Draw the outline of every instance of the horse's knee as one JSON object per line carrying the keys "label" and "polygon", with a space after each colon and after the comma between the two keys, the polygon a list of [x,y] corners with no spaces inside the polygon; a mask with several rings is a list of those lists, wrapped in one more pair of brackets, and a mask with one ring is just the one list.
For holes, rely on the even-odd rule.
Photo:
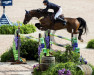
{"label": "horse's knee", "polygon": [[36,23],[35,25],[36,27],[41,25],[39,24],[41,23]]}

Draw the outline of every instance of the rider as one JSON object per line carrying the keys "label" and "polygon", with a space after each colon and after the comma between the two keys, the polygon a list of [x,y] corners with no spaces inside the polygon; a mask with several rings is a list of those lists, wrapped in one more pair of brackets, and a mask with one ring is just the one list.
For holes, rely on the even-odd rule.
{"label": "rider", "polygon": [[48,1],[49,0],[44,0],[43,2],[45,6],[48,6],[42,11],[47,12],[49,8],[50,9],[53,9],[55,14],[54,20],[55,19],[56,20],[61,20],[65,26],[66,25],[66,21],[63,19],[65,18],[61,18],[58,16],[62,15],[62,8],[59,6],[55,4]]}

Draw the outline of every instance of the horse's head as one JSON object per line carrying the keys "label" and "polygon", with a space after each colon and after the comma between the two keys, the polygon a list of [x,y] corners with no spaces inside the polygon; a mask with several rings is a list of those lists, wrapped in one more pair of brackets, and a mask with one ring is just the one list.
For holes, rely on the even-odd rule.
{"label": "horse's head", "polygon": [[27,24],[30,20],[32,18],[30,12],[31,11],[24,10],[26,11],[25,16],[23,23],[23,24]]}
{"label": "horse's head", "polygon": [[23,23],[23,24],[27,24],[32,18],[33,17],[38,17],[36,18],[40,17],[40,13],[41,14],[43,9],[35,9],[37,10],[33,10],[29,11],[25,10],[26,12],[25,17]]}

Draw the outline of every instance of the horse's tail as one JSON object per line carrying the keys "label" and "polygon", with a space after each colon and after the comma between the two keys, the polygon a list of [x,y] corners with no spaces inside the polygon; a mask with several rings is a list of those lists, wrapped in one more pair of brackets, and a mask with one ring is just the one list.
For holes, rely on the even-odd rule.
{"label": "horse's tail", "polygon": [[80,27],[78,28],[84,30],[84,35],[86,32],[86,35],[88,30],[86,22],[83,18],[79,17],[77,19],[80,23]]}

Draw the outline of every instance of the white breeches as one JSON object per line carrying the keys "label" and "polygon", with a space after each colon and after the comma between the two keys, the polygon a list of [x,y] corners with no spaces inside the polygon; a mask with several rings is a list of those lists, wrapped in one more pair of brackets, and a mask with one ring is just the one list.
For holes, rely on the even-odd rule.
{"label": "white breeches", "polygon": [[60,7],[54,18],[55,19],[59,17],[61,14],[62,16],[62,8]]}

